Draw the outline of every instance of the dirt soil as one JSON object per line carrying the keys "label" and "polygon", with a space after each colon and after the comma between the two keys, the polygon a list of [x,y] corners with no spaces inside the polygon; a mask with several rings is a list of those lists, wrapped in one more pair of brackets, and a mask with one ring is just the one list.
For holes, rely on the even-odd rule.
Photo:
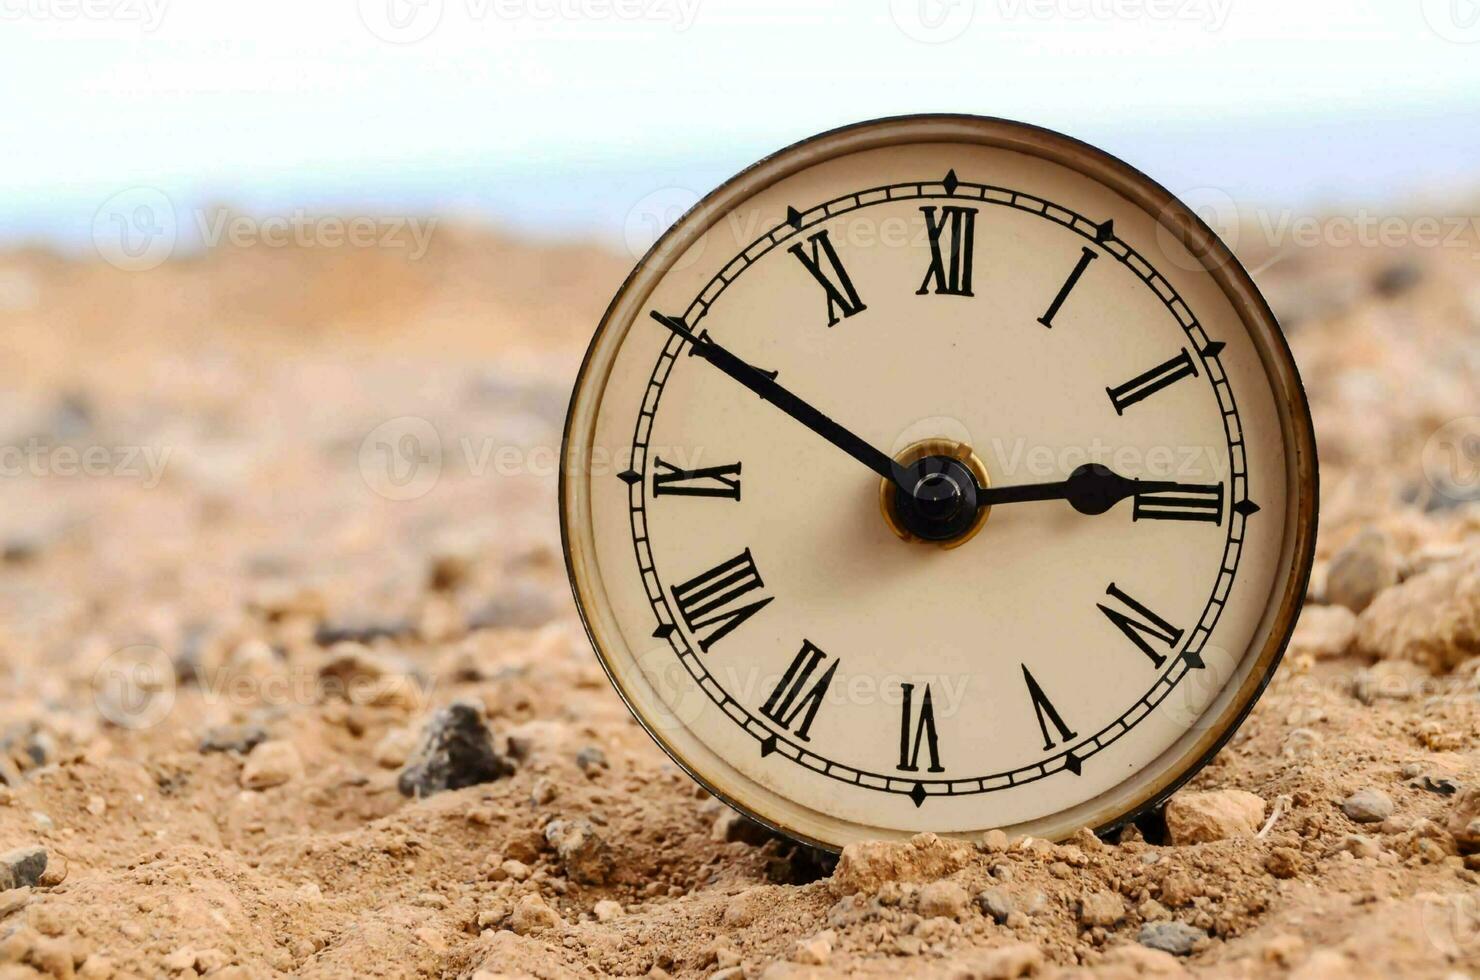
{"label": "dirt soil", "polygon": [[1313,401],[1324,473],[1318,567],[1296,643],[1248,724],[1166,812],[1104,841],[1084,832],[1069,842],[934,839],[854,847],[837,863],[770,837],[705,796],[636,727],[603,676],[576,619],[563,570],[554,504],[560,424],[579,354],[631,260],[597,248],[530,244],[444,223],[422,261],[367,251],[224,247],[138,274],[34,251],[0,256],[0,344],[10,379],[0,394],[5,498],[0,540],[0,980],[25,977],[957,976],[1480,977],[1480,504],[1480,252],[1475,245],[1390,251],[1332,247],[1244,252],[1285,323]]}

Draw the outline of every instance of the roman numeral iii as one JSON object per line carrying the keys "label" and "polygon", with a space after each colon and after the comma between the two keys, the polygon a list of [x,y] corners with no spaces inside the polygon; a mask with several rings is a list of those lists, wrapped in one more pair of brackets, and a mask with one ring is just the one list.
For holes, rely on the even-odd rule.
{"label": "roman numeral iii", "polygon": [[1044,751],[1051,750],[1056,744],[1050,735],[1047,724],[1051,722],[1058,734],[1060,740],[1066,742],[1077,737],[1076,733],[1069,728],[1024,663],[1022,672],[1044,741]]}
{"label": "roman numeral iii", "polygon": [[912,729],[913,704],[915,685],[905,682],[902,686],[902,711],[899,770],[916,773],[922,746],[928,750],[929,761],[928,772],[944,772],[939,760],[938,741],[930,685],[926,685],[921,700],[917,719]]}
{"label": "roman numeral iii", "polygon": [[682,469],[656,457],[654,458],[653,493],[655,497],[664,495],[729,498],[738,501],[741,495],[740,476],[742,465],[738,462],[725,465],[688,470]]}
{"label": "roman numeral iii", "polygon": [[[1177,628],[1120,589],[1112,582],[1107,588],[1106,593],[1121,609],[1102,603],[1098,605],[1099,610],[1160,669],[1166,658],[1154,648],[1151,641],[1155,640],[1164,645],[1170,650],[1175,648],[1182,638],[1184,631]],[[1123,609],[1129,609],[1134,615],[1127,614]]]}
{"label": "roman numeral iii", "polygon": [[[924,295],[930,292],[932,283],[936,294],[972,296],[972,279],[975,209],[958,206],[941,207],[938,221],[935,206],[925,206],[920,208],[924,217],[931,253],[931,263],[916,295]],[[942,236],[947,239],[948,251],[942,249]]]}
{"label": "roman numeral iii", "polygon": [[[774,597],[764,596],[744,604],[738,604],[738,600],[763,588],[764,584],[755,566],[749,548],[742,553],[671,589],[674,601],[684,622],[696,638],[701,651],[708,652],[712,646],[771,602]],[[701,632],[713,628],[711,632],[701,637]]]}
{"label": "roman numeral iii", "polygon": [[1184,348],[1178,355],[1119,386],[1105,389],[1118,415],[1123,414],[1126,408],[1186,377],[1197,377],[1198,373],[1188,351]]}
{"label": "roman numeral iii", "polygon": [[809,731],[840,662],[836,658],[808,688],[808,682],[821,664],[827,659],[827,655],[809,641],[804,640],[802,647],[761,709],[761,713],[783,729],[790,730],[799,715],[802,720],[793,732],[799,740],[809,740]]}
{"label": "roman numeral iii", "polygon": [[1133,503],[1133,520],[1149,519],[1220,523],[1223,501],[1223,485],[1201,485],[1179,484],[1172,489],[1136,494]]}
{"label": "roman numeral iii", "polygon": [[839,321],[839,309],[843,319],[867,309],[842,264],[826,230],[809,235],[810,252],[800,243],[794,244],[787,250],[798,259],[804,267],[823,288],[826,294],[829,326],[835,326]]}

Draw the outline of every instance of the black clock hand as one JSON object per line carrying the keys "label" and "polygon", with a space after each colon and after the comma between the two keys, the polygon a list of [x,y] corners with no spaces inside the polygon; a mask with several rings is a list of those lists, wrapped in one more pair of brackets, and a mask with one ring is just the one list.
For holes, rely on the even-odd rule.
{"label": "black clock hand", "polygon": [[1172,482],[1139,480],[1124,477],[1099,464],[1085,464],[1076,468],[1067,480],[1047,483],[1000,487],[978,488],[976,494],[978,506],[993,506],[1004,503],[1064,499],[1080,513],[1092,515],[1104,513],[1119,501],[1140,493],[1159,492],[1176,489],[1178,484]]}
{"label": "black clock hand", "polygon": [[709,338],[707,333],[696,335],[679,320],[651,311],[652,318],[692,345],[692,352],[814,432],[905,492],[910,492],[904,485],[904,469],[890,457],[872,446],[776,382],[774,376],[747,363]]}

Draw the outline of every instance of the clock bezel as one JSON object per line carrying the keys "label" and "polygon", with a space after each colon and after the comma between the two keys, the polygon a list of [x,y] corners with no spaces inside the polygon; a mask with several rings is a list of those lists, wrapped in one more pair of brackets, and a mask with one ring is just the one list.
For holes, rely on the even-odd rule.
{"label": "clock bezel", "polygon": [[[1285,441],[1287,497],[1279,567],[1285,586],[1267,604],[1255,638],[1262,638],[1258,656],[1235,694],[1220,693],[1221,710],[1213,723],[1195,727],[1133,775],[1081,804],[1007,829],[1012,832],[1058,840],[1085,825],[1103,831],[1119,826],[1161,803],[1206,764],[1233,735],[1265,689],[1287,645],[1305,593],[1314,555],[1318,477],[1312,424],[1300,376],[1276,320],[1245,270],[1213,231],[1171,193],[1130,165],[1072,137],[1011,120],[965,115],[915,115],[870,120],[820,134],[773,153],[722,184],[676,222],[636,265],[612,300],[586,352],[574,386],[562,444],[559,493],[561,529],[568,575],[585,630],[610,681],[639,723],[676,764],[722,801],[771,828],[811,845],[834,851],[853,839],[908,836],[912,832],[847,822],[794,802],[731,768],[691,732],[684,747],[685,727],[658,724],[651,689],[628,690],[608,653],[608,645],[626,644],[599,591],[591,526],[588,476],[571,465],[589,457],[594,427],[611,362],[653,289],[683,253],[729,211],[772,184],[826,160],[875,148],[920,143],[971,143],[1029,154],[1067,167],[1111,189],[1157,220],[1200,261],[1237,312],[1256,348],[1276,398],[1281,434]],[[707,755],[708,767],[694,762],[689,755]],[[636,652],[626,649],[628,664],[637,665]],[[591,384],[600,369],[600,385]]]}

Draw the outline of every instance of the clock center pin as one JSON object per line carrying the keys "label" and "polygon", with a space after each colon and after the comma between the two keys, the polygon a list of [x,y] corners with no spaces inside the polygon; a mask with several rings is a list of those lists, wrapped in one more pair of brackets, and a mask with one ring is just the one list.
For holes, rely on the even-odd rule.
{"label": "clock center pin", "polygon": [[990,507],[978,507],[977,490],[991,485],[985,466],[969,446],[949,439],[928,439],[912,443],[892,458],[904,468],[906,493],[887,480],[880,480],[880,505],[882,516],[892,532],[902,540],[937,544],[945,548],[958,547],[977,534],[989,516]]}

